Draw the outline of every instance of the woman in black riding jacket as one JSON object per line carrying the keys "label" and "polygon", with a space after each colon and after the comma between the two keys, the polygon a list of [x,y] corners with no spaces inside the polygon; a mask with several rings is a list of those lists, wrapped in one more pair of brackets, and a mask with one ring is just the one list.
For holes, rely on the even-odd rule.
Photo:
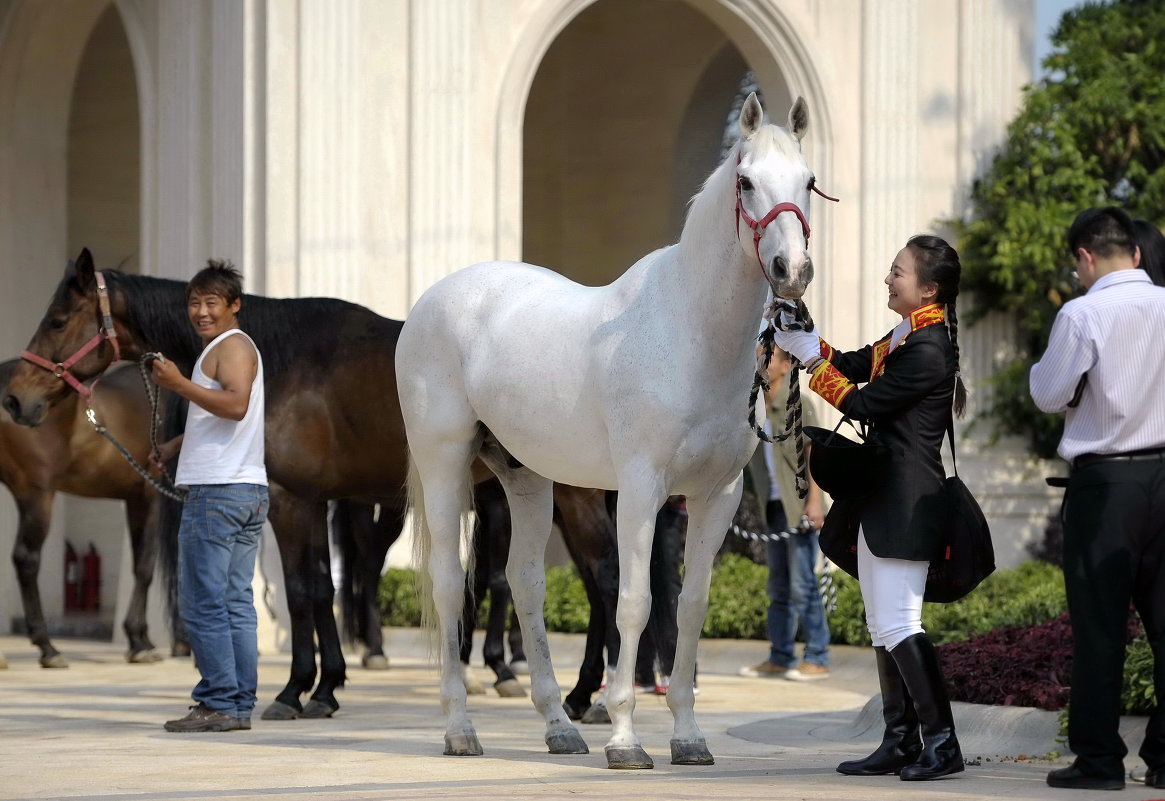
{"label": "woman in black riding jacket", "polygon": [[796,356],[812,373],[809,387],[847,416],[868,423],[871,436],[886,452],[884,467],[833,504],[821,534],[821,546],[826,555],[859,579],[876,656],[886,729],[881,745],[867,758],[840,763],[838,772],[854,775],[899,774],[902,780],[930,780],[965,769],[937,656],[920,622],[929,562],[939,556],[945,522],[941,444],[954,412],[962,416],[966,393],[960,376],[956,307],[961,269],[957,253],[946,241],[934,236],[914,236],[897,255],[885,280],[889,290],[888,306],[903,319],[885,338],[854,352],[838,352],[812,331],[777,331],[776,343]]}

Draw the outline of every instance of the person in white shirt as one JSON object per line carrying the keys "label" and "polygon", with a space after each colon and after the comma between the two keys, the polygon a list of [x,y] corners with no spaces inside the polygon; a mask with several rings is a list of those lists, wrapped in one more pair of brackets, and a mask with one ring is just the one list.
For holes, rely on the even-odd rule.
{"label": "person in white shirt", "polygon": [[264,451],[264,389],[262,360],[254,341],[239,329],[237,316],[242,304],[242,277],[229,262],[211,261],[187,286],[187,317],[205,346],[188,380],[170,360],[156,359],[152,367],[153,381],[190,401],[184,435],[162,445],[155,464],[163,464],[180,451],[175,483],[187,488],[179,532],[178,583],[179,609],[201,677],[191,696],[196,703],[186,717],[165,722],[167,732],[218,732],[249,728],[257,690],[257,619],[252,590],[258,544],[269,507]]}
{"label": "person in white shirt", "polygon": [[[1124,786],[1126,746],[1118,730],[1129,600],[1138,610],[1155,657],[1155,686],[1158,699],[1165,699],[1165,345],[1165,287],[1155,286],[1146,272],[1138,269],[1140,254],[1132,220],[1118,207],[1091,208],[1079,214],[1068,231],[1068,246],[1086,294],[1065,304],[1056,317],[1045,353],[1030,371],[1031,398],[1044,412],[1066,412],[1065,430],[1057,452],[1072,465],[1062,509],[1064,573],[1074,641],[1069,716],[1069,746],[1077,756],[1072,766],[1052,771],[1046,780],[1050,786],[1075,789],[1119,789]],[[1159,706],[1149,720],[1140,754],[1148,768],[1146,785],[1165,789],[1165,707]]]}

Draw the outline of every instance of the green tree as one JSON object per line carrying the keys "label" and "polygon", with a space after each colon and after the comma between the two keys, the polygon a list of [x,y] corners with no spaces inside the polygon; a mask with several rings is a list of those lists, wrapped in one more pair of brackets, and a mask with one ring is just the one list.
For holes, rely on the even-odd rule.
{"label": "green tree", "polygon": [[1165,214],[1165,4],[1160,0],[1117,0],[1107,4],[1087,5],[1065,13],[1052,37],[1053,50],[1044,62],[1046,77],[1026,88],[1021,111],[1009,127],[1006,142],[986,173],[972,187],[968,217],[950,222],[958,239],[964,267],[963,288],[973,293],[971,323],[993,309],[1014,312],[1019,326],[1019,355],[992,377],[993,400],[983,414],[993,421],[996,433],[1025,435],[1039,456],[1053,456],[1062,431],[1063,416],[1042,414],[1029,399],[1027,378],[1030,367],[1044,350],[1056,311],[1078,292],[1071,279],[1072,261],[1066,247],[1065,232],[1077,213],[1090,206],[1112,204],[1160,225]]}

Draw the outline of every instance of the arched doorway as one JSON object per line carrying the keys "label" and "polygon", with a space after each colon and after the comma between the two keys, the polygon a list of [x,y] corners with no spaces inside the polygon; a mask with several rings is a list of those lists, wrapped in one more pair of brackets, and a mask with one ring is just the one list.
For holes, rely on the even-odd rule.
{"label": "arched doorway", "polygon": [[91,250],[100,265],[133,272],[140,272],[140,137],[139,111],[133,60],[119,13],[111,4],[99,17],[84,48],[72,94],[67,147],[67,251],[72,257],[84,246]]}
{"label": "arched doorway", "polygon": [[[739,49],[716,23],[692,6],[681,3],[662,5],[651,0],[600,0],[580,12],[555,38],[539,65],[526,103],[523,136],[522,259],[555,269],[585,284],[608,284],[644,254],[678,240],[687,203],[719,161],[727,114],[742,77],[751,68]],[[788,108],[788,93],[781,80],[771,80],[774,108]],[[667,42],[667,47],[642,47],[643,42]]]}
{"label": "arched doorway", "polygon": [[[7,289],[0,298],[0,342],[4,358],[17,354],[27,342],[68,260],[85,244],[93,250],[100,266],[137,270],[140,233],[140,123],[135,67],[119,12],[111,0],[79,0],[66,4],[18,0],[0,7],[0,206],[6,211],[0,220],[0,282]],[[91,541],[102,557],[101,625],[92,633],[110,632],[118,600],[123,550],[128,552],[122,503],[113,502],[57,498],[52,531],[43,549],[40,583],[49,620],[63,612],[61,588],[65,537],[85,550]],[[16,511],[7,493],[0,492],[0,553],[10,553],[15,535]],[[6,622],[21,614],[20,599],[12,581],[0,582],[0,619]]]}

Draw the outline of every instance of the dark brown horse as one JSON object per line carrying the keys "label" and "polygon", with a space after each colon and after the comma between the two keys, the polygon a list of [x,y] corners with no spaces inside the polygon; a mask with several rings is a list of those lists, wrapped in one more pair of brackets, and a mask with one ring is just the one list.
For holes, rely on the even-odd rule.
{"label": "dark brown horse", "polygon": [[[339,706],[333,691],[345,682],[346,668],[333,612],[326,513],[328,500],[347,496],[381,504],[390,515],[400,515],[404,505],[406,447],[393,367],[395,344],[402,324],[354,304],[334,299],[272,299],[246,295],[239,318],[241,327],[255,340],[263,357],[266,392],[266,463],[270,484],[270,521],[279,546],[290,613],[292,662],[290,680],[264,714],[265,719],[330,716]],[[185,315],[184,282],[104,271],[121,357],[134,360],[151,351],[164,352],[188,376],[202,348]],[[64,362],[99,332],[102,326],[94,264],[86,249],[68,269],[27,349],[53,362]],[[40,425],[51,407],[71,397],[71,390],[51,372],[28,363],[17,366],[2,403],[16,421],[28,425]],[[114,357],[107,339],[72,366],[73,375],[82,380],[102,373]],[[319,655],[319,683],[305,708],[299,698],[315,685],[317,642]],[[166,531],[164,548],[175,532]]]}
{"label": "dark brown horse", "polygon": [[[19,425],[0,412],[0,480],[13,493],[20,516],[13,555],[30,641],[41,650],[40,665],[62,669],[69,664],[49,639],[37,581],[42,548],[49,531],[54,497],[57,491],[85,497],[124,500],[134,564],[134,588],[123,626],[129,642],[128,662],[152,662],[160,659],[147,634],[146,603],[157,554],[157,537],[147,523],[155,493],[106,438],[101,437],[85,417],[86,405],[71,391],[49,410],[37,429]],[[144,464],[149,450],[148,425],[150,410],[142,380],[136,369],[114,370],[98,384],[91,400],[98,420],[109,429],[140,463]],[[0,364],[0,387],[5,386],[21,361],[13,360]]]}

